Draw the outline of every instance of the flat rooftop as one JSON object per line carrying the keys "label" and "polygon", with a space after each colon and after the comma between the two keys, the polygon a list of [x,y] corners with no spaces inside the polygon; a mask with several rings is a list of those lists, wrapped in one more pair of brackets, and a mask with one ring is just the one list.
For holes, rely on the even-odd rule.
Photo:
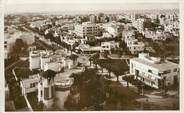
{"label": "flat rooftop", "polygon": [[134,58],[130,60],[135,61],[141,63],[150,67],[152,67],[156,69],[157,69],[162,72],[163,71],[170,69],[178,68],[180,66],[177,64],[166,60],[163,62],[157,63],[153,63],[140,58]]}

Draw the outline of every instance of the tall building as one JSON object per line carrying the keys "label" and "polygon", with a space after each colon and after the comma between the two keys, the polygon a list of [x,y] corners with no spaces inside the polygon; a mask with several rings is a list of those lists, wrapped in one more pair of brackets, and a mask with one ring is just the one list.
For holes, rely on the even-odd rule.
{"label": "tall building", "polygon": [[138,58],[136,58],[130,59],[130,74],[132,74],[136,77],[134,78],[137,79],[141,81],[147,85],[151,86],[149,87],[160,88],[166,86],[167,86],[179,83],[178,82],[179,74],[179,65],[175,63],[159,58],[154,57],[150,57],[149,55],[145,53],[141,53]]}
{"label": "tall building", "polygon": [[38,100],[39,102],[43,102],[43,103],[46,107],[48,109],[52,107],[55,95],[55,87],[54,78],[56,74],[55,72],[51,70],[47,70],[47,71],[41,73],[40,76],[40,80],[38,84]]}
{"label": "tall building", "polygon": [[95,15],[90,15],[90,22],[93,23],[97,23],[97,16]]}
{"label": "tall building", "polygon": [[100,30],[99,26],[90,22],[86,22],[79,25],[76,25],[75,28],[75,32],[78,36],[83,37],[89,37],[87,38],[97,36],[100,34]]}

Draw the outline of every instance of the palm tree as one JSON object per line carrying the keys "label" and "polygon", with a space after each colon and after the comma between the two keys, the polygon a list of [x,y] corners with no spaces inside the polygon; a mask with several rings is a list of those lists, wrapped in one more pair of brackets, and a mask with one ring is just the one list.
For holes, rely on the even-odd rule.
{"label": "palm tree", "polygon": [[107,65],[107,69],[109,73],[109,77],[111,77],[111,72],[112,72],[111,68],[109,68],[108,69],[109,65]]}
{"label": "palm tree", "polygon": [[164,96],[167,96],[167,92],[168,90],[166,84],[166,78],[164,76],[163,80],[163,84],[164,92]]}
{"label": "palm tree", "polygon": [[126,78],[127,83],[127,87],[129,87],[129,82],[131,78],[129,76],[125,76]]}
{"label": "palm tree", "polygon": [[89,59],[90,63],[90,67],[91,66],[93,58],[92,60],[91,56]]}
{"label": "palm tree", "polygon": [[119,82],[119,77],[120,75],[119,74],[115,74],[117,78],[117,82]]}

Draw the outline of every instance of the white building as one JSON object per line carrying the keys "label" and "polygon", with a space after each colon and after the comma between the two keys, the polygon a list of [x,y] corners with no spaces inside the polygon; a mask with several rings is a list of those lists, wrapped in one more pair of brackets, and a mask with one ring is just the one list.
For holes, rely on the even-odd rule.
{"label": "white building", "polygon": [[44,71],[51,70],[57,72],[61,71],[62,68],[66,68],[70,69],[76,66],[77,64],[78,63],[69,58],[66,58],[67,56],[61,53],[63,51],[59,51],[52,53],[54,52],[46,51],[31,51],[29,55],[29,69],[31,70],[36,69],[40,69]]}
{"label": "white building", "polygon": [[110,33],[106,32],[104,32],[102,36],[102,38],[112,38],[112,35]]}
{"label": "white building", "polygon": [[38,87],[39,78],[39,74],[34,74],[36,75],[30,75],[29,78],[22,79],[20,82],[20,86],[22,91],[22,94],[25,95],[25,94],[37,91]]}
{"label": "white building", "polygon": [[49,62],[45,64],[44,67],[44,71],[49,70],[49,69],[54,71],[57,72],[61,71],[62,67],[63,67],[61,63],[55,62]]}
{"label": "white building", "polygon": [[130,40],[136,39],[135,38],[135,32],[131,31],[129,31],[122,34],[125,34],[121,36],[123,37],[122,40],[126,43]]}
{"label": "white building", "polygon": [[56,73],[55,72],[51,70],[48,70],[40,74],[40,78],[39,80],[40,80],[38,84],[38,101],[41,102],[41,100],[46,107],[48,109],[52,107],[55,95],[55,87],[54,78]]}
{"label": "white building", "polygon": [[145,38],[149,38],[153,40],[166,40],[167,37],[165,37],[164,31],[160,30],[154,30],[156,31],[146,29],[144,32]]}
{"label": "white building", "polygon": [[61,27],[62,29],[62,30],[66,31],[70,30],[74,30],[74,24],[66,24]]}
{"label": "white building", "polygon": [[80,44],[77,48],[76,46],[76,50],[79,52],[82,52],[88,54],[94,53],[102,51],[102,47],[100,46],[90,46],[87,44]]}
{"label": "white building", "polygon": [[51,61],[51,59],[50,55],[46,54],[42,54],[41,59],[40,57],[40,61],[41,69],[44,70],[45,65]]}
{"label": "white building", "polygon": [[123,39],[127,46],[129,50],[132,54],[137,54],[143,51],[144,51],[145,45],[143,42],[139,41],[137,41],[139,40],[135,38],[135,32],[133,31],[129,31],[127,32],[126,32]]}
{"label": "white building", "polygon": [[103,42],[101,43],[102,51],[109,51],[114,48],[119,48],[119,43],[114,41],[110,41],[108,42]]}
{"label": "white building", "polygon": [[159,88],[163,86],[164,85],[166,86],[174,84],[177,82],[178,82],[179,72],[179,65],[169,61],[161,59],[161,58],[150,57],[148,54],[142,53],[140,53],[138,58],[136,58],[130,59],[130,74],[133,74],[135,77],[137,79],[152,87],[157,88]]}
{"label": "white building", "polygon": [[144,51],[145,45],[144,43],[137,40],[138,39],[134,39],[132,40],[128,40],[127,43],[127,47],[128,47],[130,52],[133,54],[137,54]]}
{"label": "white building", "polygon": [[32,22],[30,24],[31,29],[32,28],[37,28],[41,29],[41,27],[42,27],[49,24],[51,25],[53,23],[49,20],[40,20]]}
{"label": "white building", "polygon": [[79,25],[76,25],[75,27],[75,31],[76,35],[80,36],[81,37],[89,37],[87,38],[97,36],[101,33],[100,32],[99,26],[93,23],[87,22],[83,23]]}
{"label": "white building", "polygon": [[137,30],[141,33],[144,29],[144,21],[146,21],[142,18],[140,18],[138,19],[134,21],[133,21],[132,25],[136,28],[137,28]]}
{"label": "white building", "polygon": [[123,25],[115,22],[111,22],[113,23],[108,23],[103,25],[102,27],[110,34],[114,37],[121,36],[122,35],[123,27],[124,29]]}
{"label": "white building", "polygon": [[29,69],[31,70],[35,69],[39,69],[40,67],[40,61],[41,63],[40,58],[40,52],[38,51],[30,51],[29,56]]}

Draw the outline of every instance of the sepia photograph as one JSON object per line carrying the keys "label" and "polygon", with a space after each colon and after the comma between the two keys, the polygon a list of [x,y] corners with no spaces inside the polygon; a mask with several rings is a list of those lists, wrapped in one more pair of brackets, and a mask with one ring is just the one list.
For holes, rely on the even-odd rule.
{"label": "sepia photograph", "polygon": [[4,0],[4,38],[3,42],[4,50],[4,80],[3,89],[4,95],[4,108],[5,112],[36,111],[151,111],[155,110],[170,111],[180,111],[180,36],[180,2],[118,2],[108,1],[99,2],[91,0],[80,2],[69,0],[60,0]]}

